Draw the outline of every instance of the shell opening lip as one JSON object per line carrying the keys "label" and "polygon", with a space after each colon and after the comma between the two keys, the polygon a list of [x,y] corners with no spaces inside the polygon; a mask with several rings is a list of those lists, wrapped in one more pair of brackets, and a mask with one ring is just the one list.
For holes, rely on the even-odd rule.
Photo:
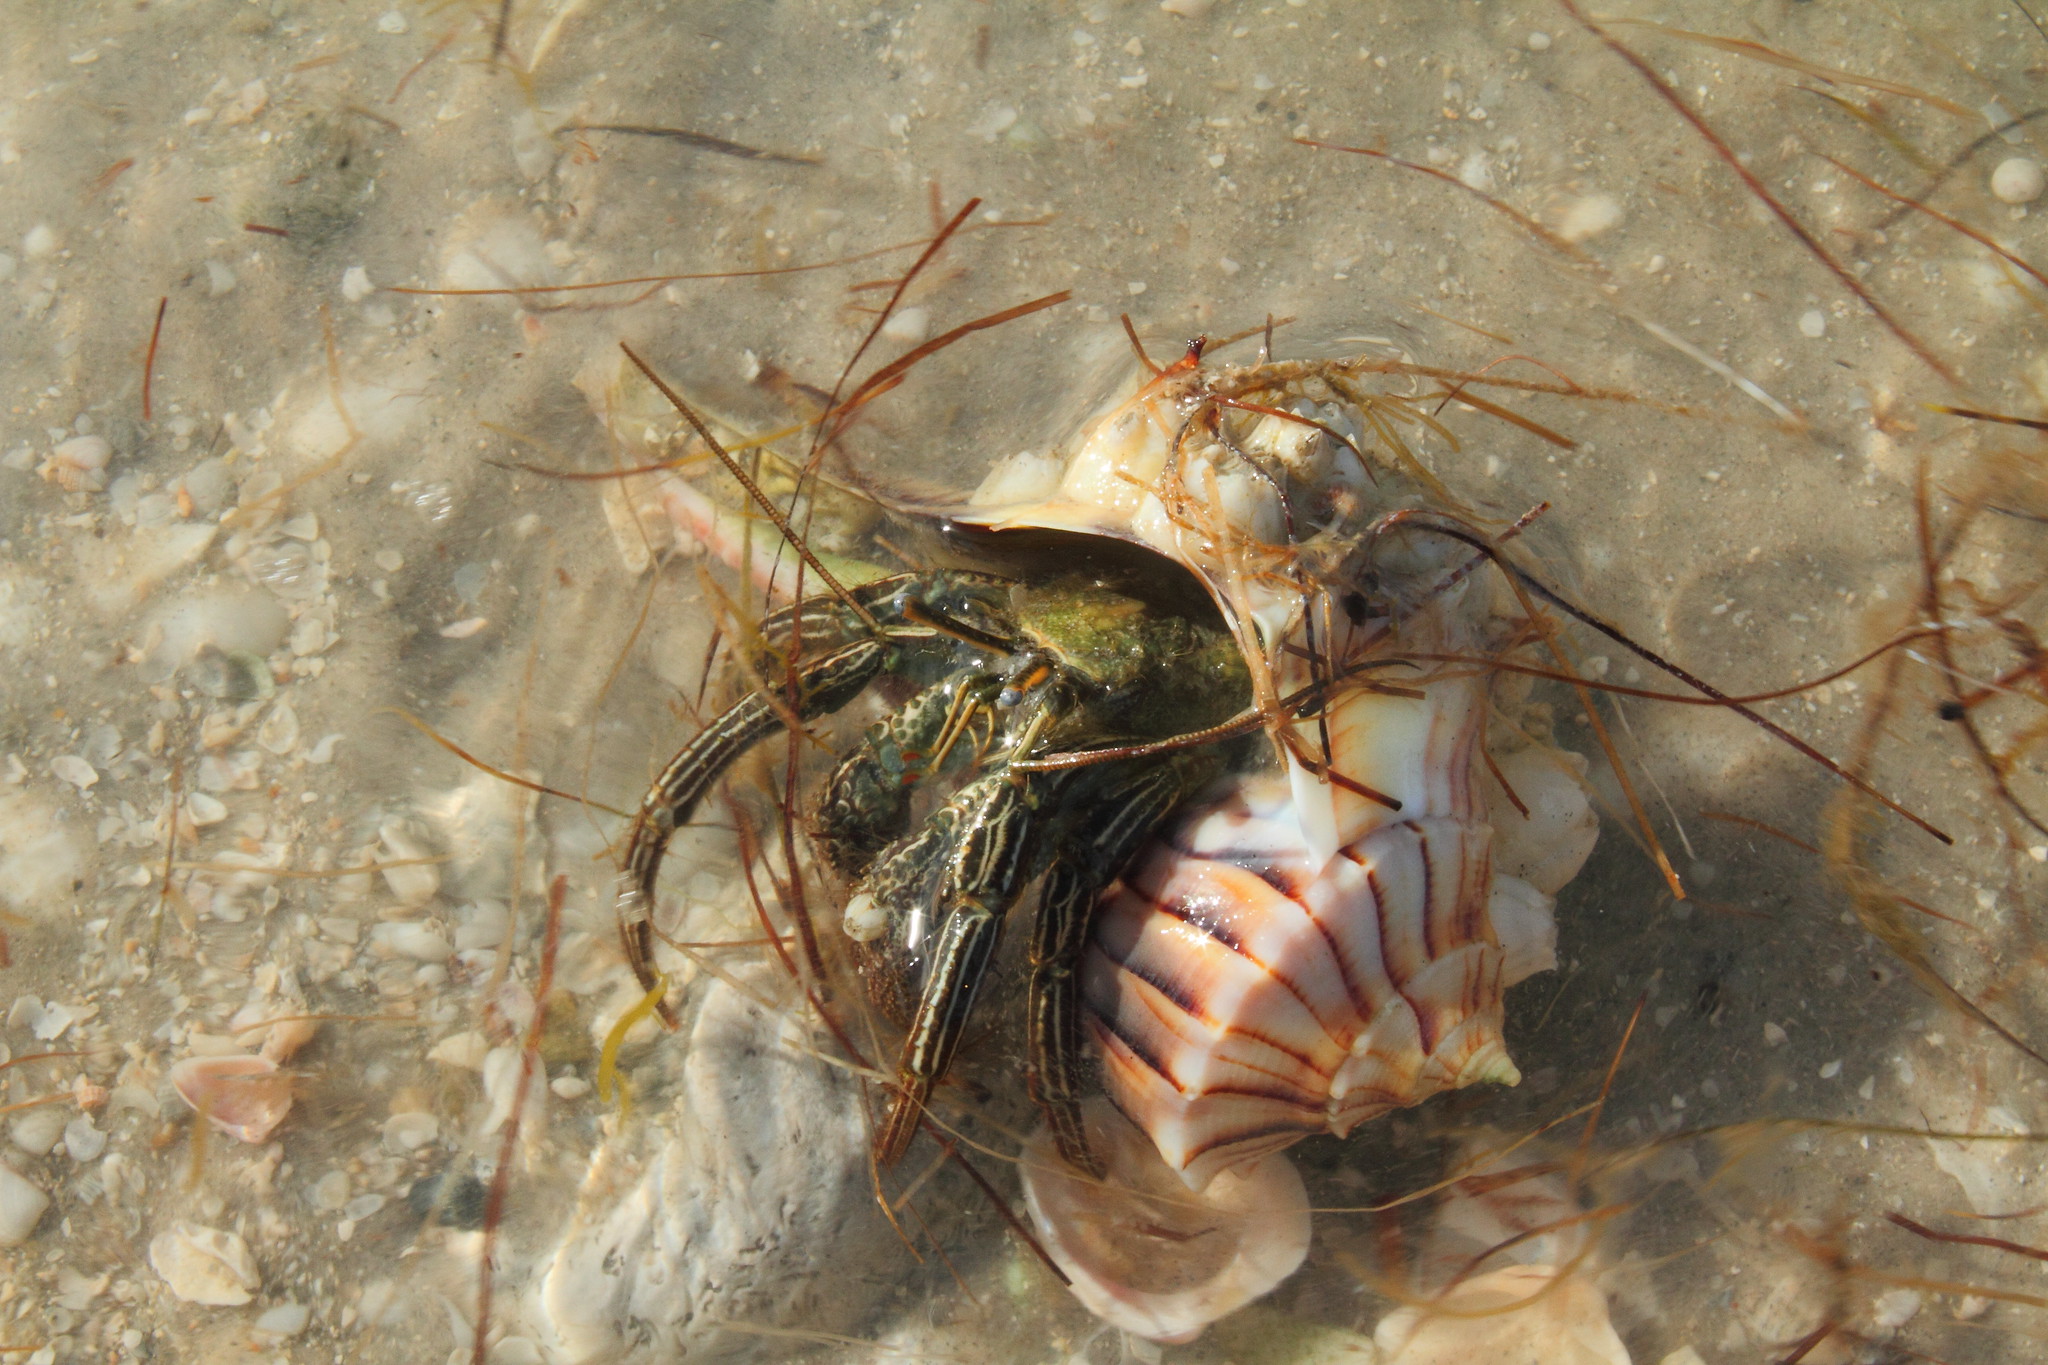
{"label": "shell opening lip", "polygon": [[1310,1214],[1305,1186],[1290,1162],[1276,1152],[1219,1175],[1205,1192],[1190,1191],[1157,1155],[1147,1137],[1104,1099],[1084,1106],[1090,1140],[1109,1165],[1106,1182],[1091,1181],[1060,1160],[1043,1128],[1026,1145],[1021,1168],[1027,1207],[1048,1251],[1069,1278],[1071,1291],[1100,1318],[1137,1335],[1168,1344],[1191,1341],[1211,1323],[1267,1293],[1301,1266],[1310,1244]]}
{"label": "shell opening lip", "polygon": [[939,522],[937,551],[981,571],[1028,579],[1053,572],[1091,576],[1163,612],[1220,628],[1225,624],[1212,596],[1190,569],[1164,553],[1134,541],[1099,532],[1034,528],[992,528],[949,517]]}

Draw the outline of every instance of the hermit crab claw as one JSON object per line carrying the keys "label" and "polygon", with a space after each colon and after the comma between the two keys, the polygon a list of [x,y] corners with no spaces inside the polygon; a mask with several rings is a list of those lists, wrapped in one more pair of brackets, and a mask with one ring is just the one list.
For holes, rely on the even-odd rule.
{"label": "hermit crab claw", "polygon": [[1107,1176],[1099,1182],[1060,1160],[1050,1130],[1042,1129],[1027,1142],[1022,1161],[1024,1193],[1038,1236],[1082,1303],[1106,1322],[1142,1337],[1166,1343],[1190,1342],[1216,1320],[1269,1292],[1302,1264],[1310,1243],[1311,1221],[1305,1187],[1290,1161],[1278,1153],[1242,1164],[1214,1178],[1201,1193],[1192,1192],[1158,1155],[1147,1136],[1102,1099],[1084,1105],[1084,1120],[1092,1149],[1105,1162]]}

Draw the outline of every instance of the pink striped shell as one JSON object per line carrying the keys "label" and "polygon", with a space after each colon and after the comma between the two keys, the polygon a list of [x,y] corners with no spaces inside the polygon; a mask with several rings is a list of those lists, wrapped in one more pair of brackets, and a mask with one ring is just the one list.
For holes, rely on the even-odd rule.
{"label": "pink striped shell", "polygon": [[1482,1081],[1513,1084],[1520,1079],[1500,1031],[1504,988],[1555,963],[1550,898],[1518,878],[1494,874],[1490,824],[1451,812],[1471,803],[1469,734],[1449,737],[1457,756],[1440,802],[1405,800],[1402,817],[1373,825],[1319,866],[1309,852],[1282,780],[1245,779],[1150,852],[1102,904],[1083,977],[1090,1031],[1101,1051],[1104,1084],[1115,1104],[1150,1134],[1163,1160],[1198,1190],[1216,1174],[1322,1130],[1343,1136],[1360,1123],[1439,1092]]}
{"label": "pink striped shell", "polygon": [[[1158,842],[1103,900],[1083,976],[1089,1030],[1100,1052],[1104,1089],[1191,1189],[1316,1131],[1343,1134],[1376,1115],[1473,1082],[1519,1080],[1500,1030],[1504,989],[1554,962],[1550,895],[1589,853],[1595,824],[1564,757],[1531,750],[1505,757],[1545,798],[1528,821],[1503,800],[1494,811],[1476,773],[1488,715],[1487,677],[1473,665],[1411,662],[1354,676],[1397,682],[1408,696],[1356,685],[1292,724],[1299,753],[1322,751],[1348,782],[1329,782],[1293,755],[1277,773],[1243,775]],[[1389,455],[1387,433],[1405,411],[1364,394],[1348,361],[1213,367],[1190,359],[1149,378],[1087,425],[1066,453],[1019,456],[993,472],[960,520],[994,528],[1041,527],[1108,535],[1146,545],[1196,573],[1237,633],[1263,704],[1315,682],[1304,648],[1311,644],[1333,670],[1414,654],[1485,655],[1514,627],[1497,605],[1491,572],[1466,573],[1472,549],[1447,538],[1400,532],[1360,557],[1368,526],[1393,507],[1442,507],[1441,492],[1420,487],[1407,449]],[[1495,826],[1513,826],[1506,857],[1496,849]],[[1370,577],[1368,611],[1347,590]],[[1398,811],[1356,790],[1359,784],[1398,801]]]}

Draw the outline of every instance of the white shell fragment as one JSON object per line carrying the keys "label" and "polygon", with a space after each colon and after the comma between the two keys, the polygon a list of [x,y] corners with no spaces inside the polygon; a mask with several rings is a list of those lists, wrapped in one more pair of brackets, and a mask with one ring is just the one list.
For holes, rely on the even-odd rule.
{"label": "white shell fragment", "polygon": [[37,1186],[5,1165],[0,1163],[0,1246],[16,1246],[27,1240],[50,1203],[49,1197]]}
{"label": "white shell fragment", "polygon": [[1087,1104],[1085,1118],[1092,1147],[1107,1163],[1106,1181],[1098,1183],[1062,1162],[1044,1128],[1027,1143],[1021,1161],[1025,1198],[1039,1237],[1083,1304],[1106,1322],[1142,1337],[1168,1343],[1191,1341],[1209,1324],[1267,1293],[1303,1264],[1311,1239],[1311,1218],[1304,1185],[1286,1156],[1275,1154],[1238,1166],[1194,1194],[1156,1154],[1145,1135],[1102,1100]]}
{"label": "white shell fragment", "polygon": [[1380,1365],[1470,1365],[1474,1362],[1541,1362],[1545,1365],[1631,1365],[1631,1358],[1611,1323],[1604,1295],[1591,1276],[1566,1274],[1548,1265],[1517,1265],[1476,1276],[1451,1288],[1430,1307],[1404,1307],[1390,1314],[1375,1328],[1374,1339],[1380,1351]]}
{"label": "white shell fragment", "polygon": [[188,1302],[212,1306],[239,1306],[251,1301],[262,1280],[246,1241],[236,1233],[182,1222],[150,1241],[149,1261],[177,1298]]}
{"label": "white shell fragment", "polygon": [[[809,1333],[850,1331],[911,1263],[884,1220],[875,1217],[859,1083],[782,1037],[782,1020],[723,982],[705,978],[680,1036],[664,1042],[660,1056],[673,1075],[660,1084],[662,1111],[634,1121],[593,1152],[572,1218],[526,1303],[529,1331],[553,1363],[583,1365],[599,1362],[722,1359],[764,1350],[760,1331],[795,1325]],[[773,992],[776,978],[757,972],[748,988]]]}
{"label": "white shell fragment", "polygon": [[1584,756],[1554,749],[1533,747],[1506,754],[1495,753],[1496,767],[1529,813],[1525,816],[1503,795],[1489,801],[1488,819],[1494,830],[1493,858],[1496,873],[1521,880],[1545,896],[1553,896],[1574,878],[1589,857],[1597,840],[1599,821],[1588,796],[1584,778],[1589,767]]}
{"label": "white shell fragment", "polygon": [[180,1097],[218,1130],[247,1143],[262,1143],[280,1125],[292,1107],[291,1078],[268,1056],[252,1055],[189,1057],[171,1067],[170,1080]]}
{"label": "white shell fragment", "polygon": [[17,1115],[10,1125],[10,1140],[19,1150],[38,1157],[47,1155],[62,1138],[67,1119],[63,1110],[53,1105],[42,1105]]}
{"label": "white shell fragment", "polygon": [[99,775],[91,763],[79,756],[66,754],[53,759],[50,766],[53,775],[83,791],[99,782]]}
{"label": "white shell fragment", "polygon": [[419,906],[431,901],[440,889],[441,877],[438,865],[432,861],[432,851],[399,820],[387,820],[380,827],[378,857],[384,879],[391,892],[406,906]]}

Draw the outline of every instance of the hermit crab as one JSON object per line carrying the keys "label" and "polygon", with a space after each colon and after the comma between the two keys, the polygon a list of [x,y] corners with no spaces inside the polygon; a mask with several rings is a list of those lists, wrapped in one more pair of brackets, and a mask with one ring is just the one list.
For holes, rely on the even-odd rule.
{"label": "hermit crab", "polygon": [[[755,671],[765,678],[793,677],[788,690],[757,689],[713,722],[666,767],[640,808],[628,848],[623,896],[630,908],[648,903],[667,839],[740,753],[785,725],[840,710],[885,674],[913,684],[913,697],[869,731],[826,782],[814,828],[827,861],[854,886],[843,920],[873,1003],[906,1030],[895,1096],[877,1142],[877,1158],[891,1164],[909,1144],[928,1093],[948,1070],[1008,911],[1030,882],[1042,876],[1032,955],[1032,1068],[1063,1119],[1072,1111],[1077,967],[1094,903],[1162,820],[1218,771],[1222,750],[1171,742],[1225,722],[1246,703],[1246,676],[1233,640],[1217,626],[1128,594],[1100,576],[1064,575],[1042,585],[952,569],[887,577],[838,597],[809,598],[764,620]],[[914,788],[958,772],[965,779],[919,826],[910,829]],[[1058,760],[1080,756],[1103,761],[1063,767]]]}
{"label": "hermit crab", "polygon": [[[1052,1254],[1092,1309],[1149,1337],[1182,1339],[1291,1272],[1306,1249],[1306,1197],[1267,1161],[1290,1143],[1478,1080],[1516,1081],[1500,1030],[1504,988],[1552,963],[1551,897],[1589,853],[1596,825],[1579,786],[1580,761],[1523,741],[1497,759],[1486,751],[1491,658],[1528,638],[1528,616],[1484,568],[1498,544],[1414,459],[1402,431],[1427,418],[1372,391],[1350,361],[1213,363],[1198,340],[1177,363],[1149,369],[1062,451],[1001,462],[965,504],[887,493],[892,508],[940,527],[934,542],[957,563],[845,586],[798,545],[826,592],[799,599],[761,621],[751,665],[761,685],[704,728],[659,775],[634,818],[619,895],[629,957],[652,983],[650,905],[668,838],[744,751],[771,734],[842,709],[882,678],[909,697],[867,731],[827,778],[810,823],[821,857],[848,882],[843,924],[872,1003],[906,1030],[876,1158],[899,1159],[954,1058],[1010,906],[1039,881],[1028,959],[1026,1075],[1046,1126],[1025,1165],[1026,1194]],[[1240,1248],[1158,1293],[1130,1278],[1160,1235],[1158,1170],[1204,1222],[1256,1189],[1265,1208],[1232,1224]],[[1144,1186],[1145,1213],[1117,1209],[1116,1192]],[[1082,1107],[1097,1072],[1114,1112]]]}

